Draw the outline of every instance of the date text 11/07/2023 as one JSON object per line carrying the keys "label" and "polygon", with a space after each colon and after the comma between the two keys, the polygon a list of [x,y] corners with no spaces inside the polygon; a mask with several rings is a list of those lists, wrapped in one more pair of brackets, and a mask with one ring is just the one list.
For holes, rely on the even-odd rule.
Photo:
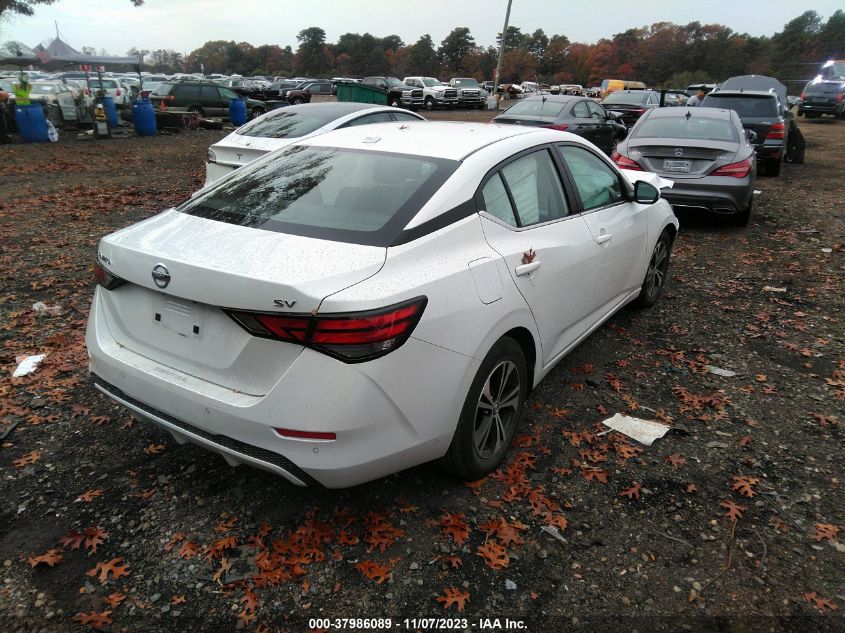
{"label": "date text 11/07/2023", "polygon": [[455,630],[464,631],[469,629],[480,631],[517,630],[527,630],[528,626],[524,620],[505,618],[434,618],[417,617],[411,618],[313,618],[308,621],[309,630],[385,630],[396,629],[417,631],[422,630]]}

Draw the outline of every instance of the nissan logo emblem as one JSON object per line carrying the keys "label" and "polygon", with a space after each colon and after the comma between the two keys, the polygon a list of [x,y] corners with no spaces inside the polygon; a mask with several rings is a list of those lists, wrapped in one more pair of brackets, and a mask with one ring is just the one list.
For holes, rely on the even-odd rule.
{"label": "nissan logo emblem", "polygon": [[681,148],[676,148],[674,151],[674,155],[677,157],[682,157],[684,154],[684,150]]}
{"label": "nissan logo emblem", "polygon": [[157,287],[163,289],[167,287],[170,282],[171,278],[169,271],[163,264],[160,263],[155,265],[152,271],[152,277],[154,282]]}

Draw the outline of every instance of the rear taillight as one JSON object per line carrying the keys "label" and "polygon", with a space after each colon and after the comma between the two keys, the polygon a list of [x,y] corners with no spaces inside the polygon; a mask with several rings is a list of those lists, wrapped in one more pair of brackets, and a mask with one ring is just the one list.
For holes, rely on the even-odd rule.
{"label": "rear taillight", "polygon": [[614,151],[610,156],[613,161],[620,169],[624,169],[638,171],[644,171],[643,167],[633,160]]}
{"label": "rear taillight", "polygon": [[126,283],[125,280],[114,275],[95,262],[93,269],[94,278],[96,282],[107,290],[112,290]]}
{"label": "rear taillight", "polygon": [[784,139],[785,135],[785,127],[784,123],[779,122],[772,125],[769,130],[766,137],[768,139]]}
{"label": "rear taillight", "polygon": [[805,99],[805,93],[802,92],[799,97],[801,100]]}
{"label": "rear taillight", "polygon": [[726,176],[740,179],[746,177],[750,172],[753,166],[753,162],[752,158],[748,158],[748,159],[722,166],[711,173],[710,176]]}
{"label": "rear taillight", "polygon": [[225,310],[228,315],[252,335],[285,342],[300,344],[348,363],[363,362],[377,358],[397,349],[408,339],[419,320],[428,301],[423,297],[373,311],[323,315],[267,313],[232,310]]}
{"label": "rear taillight", "polygon": [[838,102],[843,102],[843,99],[845,96],[841,93],[837,95],[836,100]]}
{"label": "rear taillight", "polygon": [[118,89],[116,89],[116,96],[121,96],[121,91],[118,87]]}
{"label": "rear taillight", "polygon": [[565,131],[570,127],[566,124],[549,124],[551,125],[547,125],[541,126],[548,129],[552,129],[561,131]]}

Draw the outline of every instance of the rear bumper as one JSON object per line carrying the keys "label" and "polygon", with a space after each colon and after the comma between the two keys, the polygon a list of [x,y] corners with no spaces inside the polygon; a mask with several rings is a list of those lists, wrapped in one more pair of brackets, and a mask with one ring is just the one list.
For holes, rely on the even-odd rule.
{"label": "rear bumper", "polygon": [[808,112],[813,113],[836,115],[841,114],[845,108],[845,103],[836,103],[834,104],[802,104],[798,106],[798,114],[804,114]]}
{"label": "rear bumper", "polygon": [[[412,337],[397,351],[370,362],[348,365],[306,348],[300,353],[265,396],[251,396],[162,365],[123,346],[112,337],[102,308],[95,294],[85,337],[96,388],[140,417],[167,429],[179,443],[192,442],[220,454],[232,465],[245,463],[276,473],[296,485],[319,484],[333,489],[354,486],[443,456],[450,444],[467,386],[466,381],[479,362]],[[336,440],[310,440],[281,437],[274,428],[336,433]]]}
{"label": "rear bumper", "polygon": [[[740,180],[728,177],[707,177],[691,182],[685,182],[676,178],[672,188],[661,190],[661,196],[669,202],[674,208],[683,209],[695,209],[724,214],[732,214],[739,213],[747,207],[753,194],[753,178],[749,177]],[[671,173],[664,176],[671,179]]]}

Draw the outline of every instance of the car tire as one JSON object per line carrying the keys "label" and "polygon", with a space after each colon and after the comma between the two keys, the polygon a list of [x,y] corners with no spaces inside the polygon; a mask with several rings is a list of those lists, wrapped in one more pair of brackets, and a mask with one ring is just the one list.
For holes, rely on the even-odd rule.
{"label": "car tire", "polygon": [[427,97],[424,102],[424,106],[427,111],[431,111],[435,109],[436,106],[435,101],[432,97]]}
{"label": "car tire", "polygon": [[778,177],[780,173],[781,169],[781,163],[780,159],[776,158],[777,159],[771,159],[767,162],[766,167],[766,175],[770,177]]}
{"label": "car tire", "polygon": [[292,105],[297,105],[303,103],[303,99],[300,97],[294,97],[290,99],[291,106]]}
{"label": "car tire", "polygon": [[736,213],[732,218],[733,224],[739,227],[745,227],[749,222],[752,214],[753,202],[753,196],[749,201],[747,205],[743,210]]}
{"label": "car tire", "polygon": [[645,308],[650,307],[656,303],[660,296],[665,285],[668,275],[669,261],[671,256],[672,240],[668,230],[664,230],[657,241],[650,257],[646,273],[639,296],[632,302],[636,307]]}
{"label": "car tire", "polygon": [[250,110],[249,118],[250,120],[262,115],[266,112],[264,108],[260,107],[255,107]]}
{"label": "car tire", "polygon": [[513,338],[505,337],[497,342],[483,360],[467,394],[453,438],[448,451],[441,461],[441,466],[450,473],[466,481],[475,481],[494,471],[505,459],[518,426],[528,389],[528,374],[525,356],[519,344]]}
{"label": "car tire", "polygon": [[400,108],[402,104],[400,99],[396,97],[392,97],[389,101],[388,105],[392,107]]}
{"label": "car tire", "polygon": [[195,114],[199,117],[204,119],[204,111],[201,107],[197,106],[192,106],[187,109],[187,113]]}

